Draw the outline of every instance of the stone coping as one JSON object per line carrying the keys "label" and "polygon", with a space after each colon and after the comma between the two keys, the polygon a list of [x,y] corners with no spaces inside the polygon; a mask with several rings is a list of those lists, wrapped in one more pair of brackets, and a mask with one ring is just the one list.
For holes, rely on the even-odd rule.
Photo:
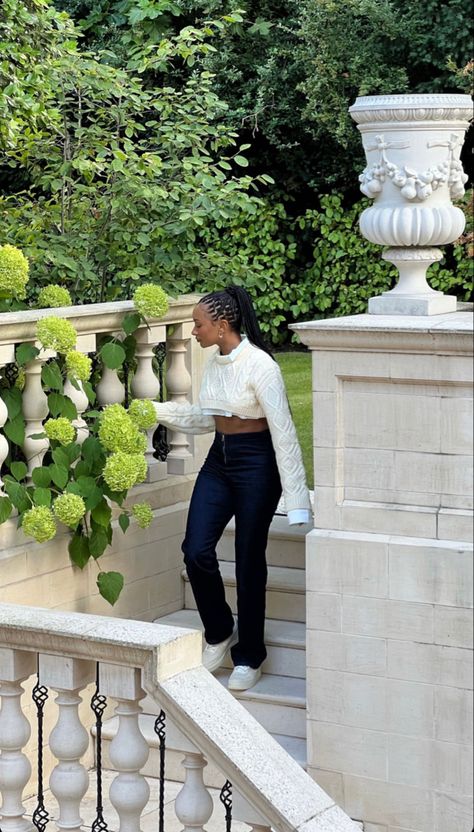
{"label": "stone coping", "polygon": [[360,351],[425,352],[472,354],[473,313],[467,308],[454,312],[431,316],[398,316],[363,314],[292,324],[289,328],[296,332],[301,341],[310,348],[327,349],[349,349]]}
{"label": "stone coping", "polygon": [[220,683],[201,667],[177,675],[163,682],[156,691],[156,697],[176,726],[186,725],[186,737],[222,770],[237,790],[253,808],[261,813],[272,827],[280,832],[356,832],[358,828],[354,823],[255,719]]}
{"label": "stone coping", "polygon": [[14,649],[105,662],[144,669],[144,678],[150,683],[157,683],[186,669],[198,667],[201,663],[202,637],[201,632],[159,624],[72,612],[54,611],[44,608],[1,603],[0,608],[0,646]]}
{"label": "stone coping", "polygon": [[[52,309],[24,310],[0,314],[0,343],[15,343],[35,340],[35,330],[37,321],[43,318],[53,316],[67,319],[74,323],[75,328],[79,334],[93,334],[112,331],[120,329],[122,320],[125,315],[134,311],[133,300],[105,303],[87,304],[71,307],[61,307]],[[162,317],[148,320],[149,325],[164,325],[178,323],[192,320],[192,310],[202,295],[195,293],[182,295],[176,299],[170,299],[168,312]]]}

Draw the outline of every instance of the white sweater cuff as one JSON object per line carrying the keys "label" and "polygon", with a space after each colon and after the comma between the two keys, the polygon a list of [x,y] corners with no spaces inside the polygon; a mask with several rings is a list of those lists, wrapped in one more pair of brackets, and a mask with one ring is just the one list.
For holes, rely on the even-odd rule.
{"label": "white sweater cuff", "polygon": [[289,511],[288,512],[288,521],[289,525],[300,525],[307,524],[311,522],[311,512],[307,509],[294,509]]}

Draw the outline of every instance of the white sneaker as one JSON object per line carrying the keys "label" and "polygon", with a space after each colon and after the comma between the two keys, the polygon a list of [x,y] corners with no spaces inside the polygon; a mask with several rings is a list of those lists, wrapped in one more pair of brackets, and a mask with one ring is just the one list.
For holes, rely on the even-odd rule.
{"label": "white sneaker", "polygon": [[249,666],[237,665],[229,678],[228,689],[242,691],[253,687],[260,678],[262,673],[261,667],[255,668]]}
{"label": "white sneaker", "polygon": [[211,673],[217,670],[222,664],[228,651],[238,640],[238,630],[235,626],[233,632],[226,640],[216,644],[206,644],[202,656],[202,664]]}

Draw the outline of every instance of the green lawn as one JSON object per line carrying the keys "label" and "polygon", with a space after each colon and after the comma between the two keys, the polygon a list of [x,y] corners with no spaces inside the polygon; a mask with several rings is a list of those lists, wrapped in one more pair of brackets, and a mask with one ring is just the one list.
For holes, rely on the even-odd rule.
{"label": "green lawn", "polygon": [[314,485],[313,461],[312,424],[312,394],[311,371],[311,353],[299,352],[288,352],[286,353],[277,353],[275,357],[282,371],[295,424],[302,450],[309,488],[312,489]]}

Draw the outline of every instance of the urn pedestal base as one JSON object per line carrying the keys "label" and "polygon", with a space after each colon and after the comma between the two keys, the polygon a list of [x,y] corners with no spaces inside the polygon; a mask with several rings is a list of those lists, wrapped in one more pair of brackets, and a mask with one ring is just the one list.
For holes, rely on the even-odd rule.
{"label": "urn pedestal base", "polygon": [[368,313],[377,315],[431,316],[455,312],[457,307],[457,300],[456,296],[445,295],[440,292],[435,292],[431,295],[403,295],[399,293],[386,292],[381,295],[369,299]]}
{"label": "urn pedestal base", "polygon": [[427,283],[426,274],[428,267],[442,258],[442,253],[438,248],[410,247],[398,247],[389,249],[382,254],[382,258],[397,266],[399,273],[399,279],[396,287],[392,290],[370,299],[368,310],[370,314],[388,315],[427,316],[448,313],[456,311],[457,298],[432,289]]}

